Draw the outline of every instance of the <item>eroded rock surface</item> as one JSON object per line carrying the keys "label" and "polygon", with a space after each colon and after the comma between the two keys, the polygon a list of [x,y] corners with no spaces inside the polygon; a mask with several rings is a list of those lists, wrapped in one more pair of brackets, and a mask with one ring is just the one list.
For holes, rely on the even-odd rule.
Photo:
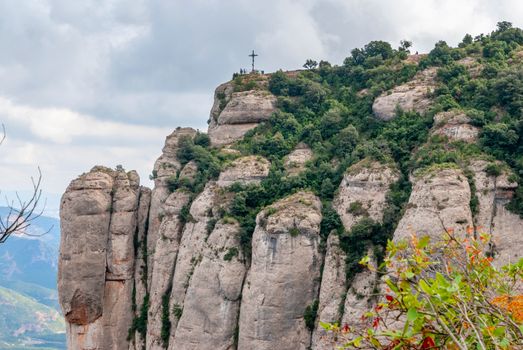
{"label": "eroded rock surface", "polygon": [[[336,233],[331,233],[328,238],[327,243],[327,247],[319,297],[319,304],[317,316],[318,321],[334,323],[341,320],[343,312],[342,308],[347,290],[346,275],[346,254],[340,246],[339,238]],[[332,348],[333,339],[318,323],[314,331],[312,341],[312,349],[323,349],[327,350]]]}
{"label": "eroded rock surface", "polygon": [[523,249],[523,221],[519,216],[507,210],[506,207],[512,197],[517,186],[517,183],[509,181],[509,173],[504,169],[502,173],[498,176],[488,175],[485,169],[488,166],[489,162],[478,160],[472,163],[470,167],[474,175],[474,181],[476,188],[476,194],[479,203],[478,208],[478,212],[475,218],[476,231],[487,233],[491,236],[491,251],[494,257],[494,263],[498,266],[502,266],[508,263],[513,263],[521,257],[521,253]]}
{"label": "eroded rock surface", "polygon": [[479,132],[478,128],[470,124],[471,120],[463,112],[449,111],[447,112],[441,112],[435,115],[434,120],[434,125],[432,134],[445,136],[452,141],[476,142]]}
{"label": "eroded rock surface", "polygon": [[[377,277],[375,273],[367,270],[352,276],[352,281],[346,281],[346,254],[339,245],[339,239],[331,232],[327,244],[327,252],[324,264],[323,278],[322,278],[317,321],[347,324],[354,326],[361,317],[368,309]],[[392,166],[364,160],[348,169],[339,187],[338,193],[333,202],[333,206],[340,216],[346,232],[350,230],[353,226],[363,218],[369,218],[378,222],[382,222],[386,201],[386,196],[391,185],[399,179],[399,172]],[[332,349],[333,339],[317,323],[313,339],[313,349],[320,350]]]}
{"label": "eroded rock surface", "polygon": [[270,210],[266,210],[257,215],[256,226],[252,240],[252,264],[243,288],[240,316],[239,349],[307,349],[311,342],[311,333],[305,324],[303,315],[307,306],[312,304],[317,297],[322,256],[319,251],[319,237],[321,218],[321,201],[311,193],[299,192],[272,205]]}
{"label": "eroded rock surface", "polygon": [[188,288],[183,307],[177,305],[180,316],[176,331],[176,336],[171,348],[179,350],[188,349],[208,349],[225,350],[235,348],[235,334],[237,326],[243,281],[247,269],[244,262],[239,243],[239,225],[235,223],[227,223],[219,221],[209,236],[203,249],[201,262],[196,266]]}
{"label": "eroded rock surface", "polygon": [[276,111],[276,97],[271,94],[267,91],[259,90],[252,90],[240,92],[234,92],[224,89],[224,91],[215,93],[215,104],[212,109],[208,133],[213,146],[223,146],[234,142],[242,138],[246,132],[257,126],[260,122],[268,120],[272,114]]}
{"label": "eroded rock surface", "polygon": [[431,105],[432,101],[430,97],[431,92],[436,88],[435,80],[437,68],[429,68],[420,72],[410,81],[404,84],[395,87],[376,98],[372,107],[373,112],[376,117],[383,120],[389,120],[394,118],[398,107],[404,111],[414,111],[420,113],[425,113]]}
{"label": "eroded rock surface", "polygon": [[387,193],[391,184],[395,182],[399,179],[399,173],[394,167],[366,160],[364,160],[349,168],[339,186],[339,193],[334,200],[333,205],[340,217],[346,230],[350,230],[352,226],[364,217],[368,217],[376,221],[381,221]]}
{"label": "eroded rock surface", "polygon": [[408,239],[413,233],[420,237],[426,235],[430,236],[434,241],[442,238],[446,231],[451,230],[457,235],[465,235],[468,228],[472,227],[472,216],[469,204],[471,195],[469,184],[466,177],[461,170],[452,168],[444,169],[433,168],[420,175],[414,177],[412,192],[405,213],[400,221],[394,234],[394,240]]}
{"label": "eroded rock surface", "polygon": [[292,176],[297,175],[302,172],[305,168],[306,163],[311,160],[313,156],[313,152],[307,145],[303,143],[299,143],[293,151],[285,157],[284,162],[284,166],[286,170],[288,175]]}
{"label": "eroded rock surface", "polygon": [[[170,194],[168,183],[169,178],[176,176],[177,172],[181,170],[182,166],[178,160],[177,155],[179,140],[184,137],[192,138],[196,135],[196,130],[189,128],[178,128],[171,133],[166,139],[161,155],[156,161],[153,168],[154,186],[151,197],[151,203],[149,217],[148,229],[147,250],[148,254],[154,255],[154,250],[159,237],[159,229],[164,213],[163,204]],[[148,264],[148,284],[151,282],[153,264]]]}
{"label": "eroded rock surface", "polygon": [[243,184],[258,183],[264,178],[268,176],[270,168],[270,164],[268,160],[260,156],[245,156],[247,157],[242,157],[235,160],[220,173],[219,178],[217,182],[218,186],[225,187],[229,186],[236,182]]}
{"label": "eroded rock surface", "polygon": [[132,303],[132,293],[134,282],[135,254],[133,240],[138,228],[140,195],[139,178],[135,171],[126,173],[122,170],[115,171],[101,167],[95,167],[88,173],[71,182],[62,198],[61,207],[61,227],[62,233],[59,263],[58,287],[62,309],[66,319],[68,346],[73,349],[128,349],[127,334],[133,318],[133,313],[129,307]]}

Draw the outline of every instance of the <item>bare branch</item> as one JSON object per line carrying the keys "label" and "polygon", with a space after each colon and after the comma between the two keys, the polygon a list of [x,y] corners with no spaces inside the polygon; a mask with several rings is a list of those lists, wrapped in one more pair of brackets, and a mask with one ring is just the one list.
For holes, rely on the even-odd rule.
{"label": "bare branch", "polygon": [[41,201],[42,191],[41,189],[42,175],[40,168],[38,168],[38,176],[36,179],[31,176],[32,186],[32,193],[30,198],[24,201],[17,192],[15,195],[17,204],[15,205],[14,201],[7,201],[9,210],[6,217],[0,217],[0,244],[5,242],[12,234],[22,234],[32,236],[40,236],[49,232],[52,228],[52,227],[42,234],[31,234],[25,231],[30,225],[31,223],[42,215],[45,207],[45,203],[39,211],[38,209]]}

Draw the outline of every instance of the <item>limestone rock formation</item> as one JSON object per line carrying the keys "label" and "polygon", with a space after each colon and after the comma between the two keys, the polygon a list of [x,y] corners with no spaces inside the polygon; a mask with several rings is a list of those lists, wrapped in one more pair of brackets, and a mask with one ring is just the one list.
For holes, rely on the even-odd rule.
{"label": "limestone rock formation", "polygon": [[472,163],[470,167],[474,175],[474,181],[476,188],[476,194],[479,203],[478,208],[478,212],[475,218],[476,231],[487,233],[491,236],[491,252],[494,257],[494,263],[499,266],[512,262],[513,263],[521,257],[521,252],[523,248],[523,236],[521,229],[523,226],[523,220],[517,215],[507,210],[506,206],[512,197],[517,186],[517,183],[509,181],[509,175],[505,169],[499,176],[488,175],[485,169],[489,163],[481,160],[477,160]]}
{"label": "limestone rock formation", "polygon": [[394,118],[398,107],[405,111],[414,111],[420,113],[426,112],[430,106],[432,101],[429,95],[435,88],[435,80],[437,68],[429,68],[420,72],[410,81],[402,85],[397,86],[376,98],[372,107],[373,112],[376,117],[383,120],[389,120]]}
{"label": "limestone rock formation", "polygon": [[62,233],[59,264],[58,288],[60,293],[60,301],[67,323],[67,336],[69,347],[76,349],[128,349],[127,334],[133,318],[133,314],[131,308],[135,266],[134,237],[138,227],[138,220],[144,217],[143,209],[150,205],[142,200],[143,205],[139,208],[141,192],[148,199],[147,190],[140,190],[138,175],[134,172],[115,171],[101,167],[95,167],[88,173],[71,182],[62,198],[61,207],[61,226]]}
{"label": "limestone rock formation", "polygon": [[[159,229],[164,213],[163,204],[170,194],[168,183],[169,178],[176,176],[177,172],[181,170],[181,165],[177,158],[178,144],[180,139],[184,137],[194,137],[196,130],[189,128],[178,128],[167,137],[161,155],[156,161],[153,168],[154,186],[151,197],[151,204],[149,216],[147,247],[148,254],[154,254],[154,250],[159,236]],[[153,265],[148,263],[148,283],[151,283]]]}
{"label": "limestone rock formation", "polygon": [[248,156],[239,158],[234,161],[223,170],[220,174],[217,184],[222,187],[226,187],[231,185],[236,182],[243,184],[253,183],[257,183],[269,175],[270,163],[265,158],[258,156]]}
{"label": "limestone rock formation", "polygon": [[303,143],[299,143],[293,151],[285,157],[284,164],[286,170],[288,175],[292,176],[297,175],[302,172],[305,168],[306,163],[311,160],[313,156],[313,152],[307,145]]}
{"label": "limestone rock formation", "polygon": [[237,326],[243,281],[247,269],[244,260],[239,243],[239,227],[237,223],[227,223],[219,221],[209,236],[202,251],[201,261],[195,268],[186,295],[183,306],[177,306],[179,320],[176,331],[176,335],[170,348],[175,349],[207,349],[226,350],[235,348],[235,334]]}
{"label": "limestone rock formation", "polygon": [[[352,281],[346,281],[346,254],[339,246],[339,239],[331,232],[327,244],[327,253],[325,258],[323,275],[321,286],[317,321],[328,322],[338,322],[353,325],[368,308],[371,294],[376,283],[376,274],[367,270],[357,274],[353,277]],[[340,184],[337,196],[332,204],[340,216],[345,229],[349,231],[361,218],[368,217],[378,222],[382,220],[385,207],[385,199],[390,186],[399,179],[399,172],[392,166],[364,160],[349,168]],[[332,338],[317,324],[313,339],[313,349],[322,350],[332,349]],[[352,282],[349,289],[347,282]]]}
{"label": "limestone rock formation", "polygon": [[[336,233],[331,233],[328,238],[326,254],[324,262],[324,270],[322,276],[321,287],[319,297],[319,304],[317,318],[318,321],[327,322],[338,322],[342,317],[343,313],[342,306],[344,302],[347,290],[346,273],[346,254],[340,246],[339,238]],[[317,324],[313,334],[312,343],[314,349],[331,349],[333,340],[330,336],[322,327]]]}
{"label": "limestone rock formation", "polygon": [[307,306],[312,304],[317,297],[322,256],[319,251],[319,237],[321,218],[321,202],[312,193],[300,192],[271,205],[272,209],[261,212],[257,217],[252,246],[252,263],[243,288],[239,327],[239,349],[307,349],[311,342],[311,334],[305,323],[303,315]]}
{"label": "limestone rock formation", "polygon": [[[196,155],[189,163],[177,158],[181,138],[194,138],[197,131],[190,128],[179,128],[166,138],[164,149],[153,168],[154,190],[141,187],[136,172],[96,167],[71,182],[62,199],[61,208],[62,232],[59,269],[60,302],[67,322],[68,349],[93,350],[196,350],[333,349],[333,338],[319,326],[319,322],[338,322],[361,328],[361,316],[379,300],[380,280],[374,271],[355,272],[350,267],[355,255],[367,253],[375,266],[379,257],[371,243],[356,251],[349,232],[364,218],[381,224],[388,209],[390,188],[411,164],[382,163],[366,159],[347,168],[337,189],[306,171],[306,164],[317,154],[320,165],[310,162],[311,169],[317,166],[321,174],[338,171],[329,181],[339,181],[343,170],[337,166],[367,153],[365,147],[358,148],[346,157],[321,158],[321,147],[338,147],[329,140],[319,146],[300,143],[288,154],[271,162],[262,156],[248,155],[248,145],[234,143],[276,111],[276,98],[259,85],[253,90],[235,92],[236,82],[229,82],[216,88],[208,132],[212,148],[195,148],[211,159],[210,165]],[[491,250],[498,265],[514,261],[523,249],[522,219],[506,209],[517,187],[506,165],[497,162],[500,171],[487,170],[493,163],[475,158],[458,165],[437,165],[410,173],[412,192],[394,233],[394,240],[409,238],[412,233],[438,238],[446,231],[463,234],[471,227],[492,234]],[[392,89],[375,100],[372,109],[377,118],[386,120],[394,119],[396,108],[425,113],[432,102],[429,94],[435,87],[436,68],[430,68],[417,74],[412,81]],[[479,131],[465,114],[452,110],[436,114],[431,134],[445,136],[450,141],[476,142]],[[233,210],[238,202],[236,183],[253,186],[245,193],[245,219]],[[331,203],[344,226],[329,233],[321,223],[338,220],[330,208]],[[272,188],[262,181],[272,172],[282,180]],[[459,61],[469,69],[478,67],[478,62]],[[382,150],[381,140],[374,139],[371,147]],[[408,57],[408,62],[417,63],[422,55]],[[357,93],[361,98],[374,90],[366,89]],[[385,144],[382,159],[391,159]],[[478,200],[477,211],[470,210],[476,196]],[[288,72],[287,77],[294,78],[304,73]],[[289,101],[299,101],[304,96],[290,96]],[[261,83],[266,85],[268,76],[260,75]],[[321,198],[310,192],[311,187],[321,193]],[[304,112],[306,123],[314,113]],[[297,135],[285,148],[299,140]],[[391,232],[394,226],[381,225]],[[322,121],[314,119],[311,127]]]}
{"label": "limestone rock formation", "polygon": [[349,168],[341,182],[339,188],[339,193],[336,197],[333,204],[339,215],[346,230],[350,230],[352,226],[364,217],[369,217],[374,220],[381,221],[385,204],[386,195],[391,184],[395,182],[399,179],[399,173],[394,167],[366,160],[364,160]]}
{"label": "limestone rock formation", "polygon": [[221,146],[229,144],[243,137],[246,132],[257,126],[260,122],[268,120],[272,114],[276,111],[276,97],[266,91],[253,90],[238,92],[232,92],[228,86],[218,88],[214,96],[220,96],[215,99],[215,104],[212,109],[208,133],[213,146]]}
{"label": "limestone rock formation", "polygon": [[447,112],[442,112],[435,115],[434,120],[434,126],[432,134],[445,136],[452,141],[476,142],[479,132],[478,128],[470,124],[471,120],[463,112],[449,111]]}
{"label": "limestone rock formation", "polygon": [[471,194],[469,184],[466,177],[461,170],[454,168],[442,168],[435,167],[426,171],[422,174],[414,177],[412,192],[405,213],[400,221],[394,234],[394,240],[408,239],[413,234],[420,236],[428,235],[433,239],[439,239],[446,231],[451,230],[457,235],[465,235],[468,227],[473,227],[472,216],[469,204]]}

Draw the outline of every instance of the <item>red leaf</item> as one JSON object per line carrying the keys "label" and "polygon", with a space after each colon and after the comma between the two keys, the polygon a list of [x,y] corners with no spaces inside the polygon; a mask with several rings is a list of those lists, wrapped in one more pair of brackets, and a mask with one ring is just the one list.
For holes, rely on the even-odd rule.
{"label": "red leaf", "polygon": [[349,328],[348,324],[344,324],[343,329],[342,327],[342,332],[345,333],[349,332],[350,330],[350,326]]}
{"label": "red leaf", "polygon": [[379,325],[380,320],[381,322],[381,317],[376,317],[373,321],[373,325],[371,326],[376,329]]}
{"label": "red leaf", "polygon": [[430,349],[435,348],[435,343],[431,336],[427,336],[423,341],[421,345],[421,349]]}
{"label": "red leaf", "polygon": [[386,300],[390,302],[391,302],[395,299],[390,295],[385,295]]}

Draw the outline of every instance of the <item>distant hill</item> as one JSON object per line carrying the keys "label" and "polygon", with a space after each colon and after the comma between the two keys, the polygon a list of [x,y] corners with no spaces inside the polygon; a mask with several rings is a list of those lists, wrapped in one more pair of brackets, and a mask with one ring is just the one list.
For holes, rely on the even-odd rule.
{"label": "distant hill", "polygon": [[0,349],[65,349],[64,334],[65,329],[63,318],[57,310],[51,307],[42,304],[32,298],[7,288],[0,287],[0,328],[3,330],[0,333]]}
{"label": "distant hill", "polygon": [[[65,328],[59,305],[56,284],[58,252],[60,237],[60,229],[59,220],[50,217],[42,216],[37,218],[32,222],[27,231],[34,236],[20,235],[13,235],[4,243],[0,245],[0,330],[0,349],[65,349]],[[9,211],[7,207],[0,207],[0,216],[5,217]],[[37,237],[33,235],[42,235]]]}

